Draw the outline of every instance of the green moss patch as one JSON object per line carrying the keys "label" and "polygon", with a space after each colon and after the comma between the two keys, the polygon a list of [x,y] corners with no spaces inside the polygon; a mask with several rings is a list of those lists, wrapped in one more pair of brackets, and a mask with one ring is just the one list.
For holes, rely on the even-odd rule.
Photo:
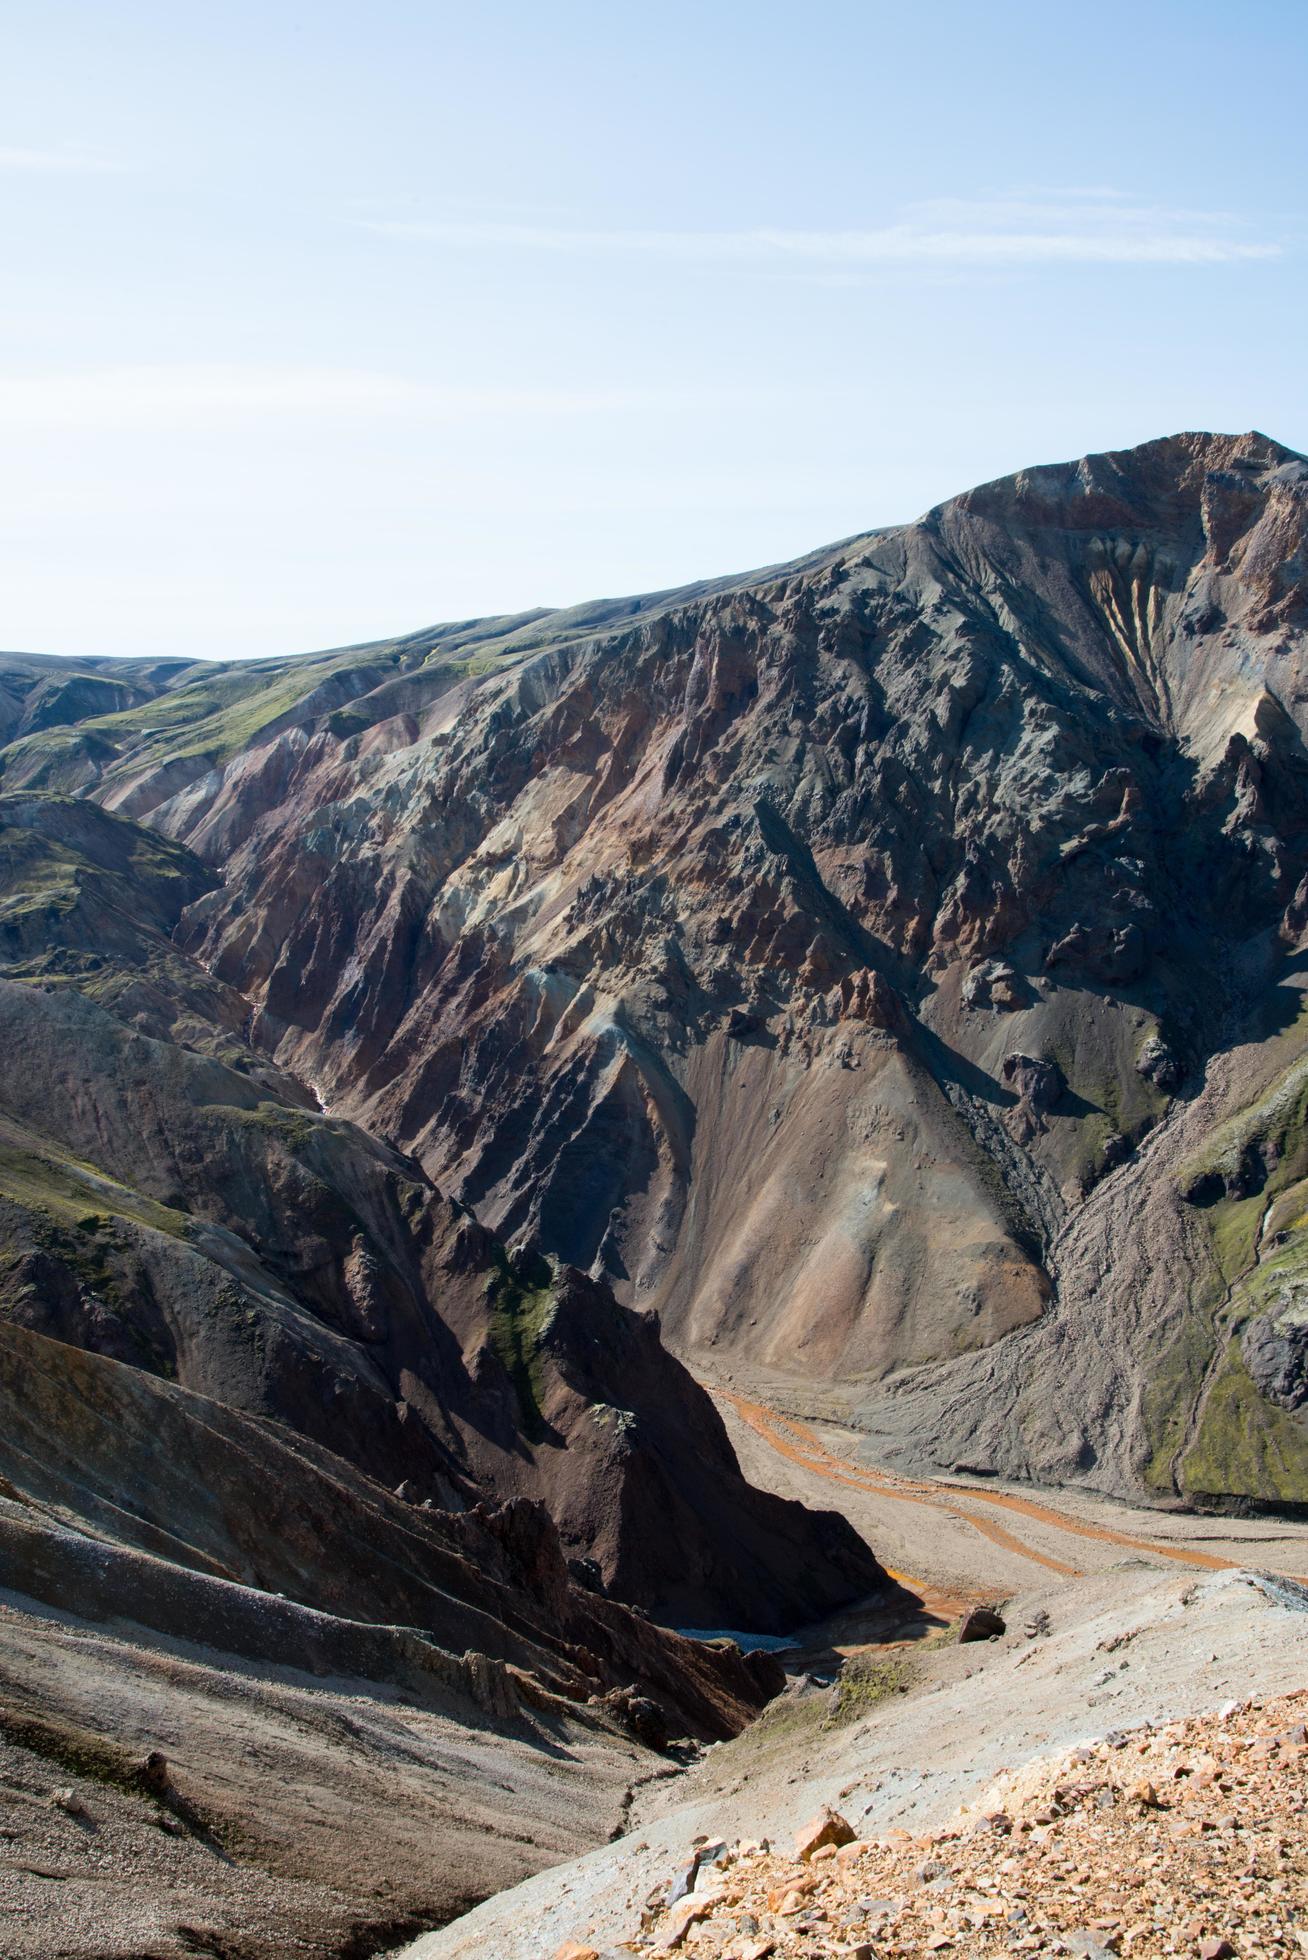
{"label": "green moss patch", "polygon": [[1209,1389],[1196,1439],[1180,1466],[1180,1485],[1185,1496],[1198,1500],[1240,1497],[1298,1503],[1308,1502],[1308,1433],[1292,1416],[1263,1399],[1248,1373],[1237,1339],[1231,1338],[1218,1374]]}
{"label": "green moss patch", "polygon": [[1259,1230],[1266,1203],[1264,1196],[1260,1193],[1245,1199],[1222,1200],[1208,1211],[1205,1220],[1219,1269],[1227,1285],[1231,1286],[1249,1271],[1255,1260]]}
{"label": "green moss patch", "polygon": [[0,1137],[0,1194],[23,1207],[44,1213],[53,1223],[76,1231],[82,1244],[116,1220],[126,1221],[184,1239],[191,1223],[186,1213],[173,1210],[121,1185],[89,1165],[70,1159],[58,1159]]}
{"label": "green moss patch", "polygon": [[553,1272],[547,1260],[538,1257],[525,1271],[515,1270],[504,1253],[497,1248],[497,1266],[487,1283],[491,1307],[489,1333],[492,1350],[512,1382],[528,1441],[541,1442],[549,1429],[544,1417],[545,1373],[541,1354],[543,1339],[557,1307]]}
{"label": "green moss patch", "polygon": [[1174,1492],[1173,1465],[1184,1443],[1190,1414],[1202,1390],[1218,1337],[1213,1323],[1220,1297],[1215,1286],[1189,1306],[1171,1342],[1162,1350],[1147,1379],[1142,1398],[1142,1420],[1151,1445],[1151,1454],[1143,1474],[1146,1485],[1161,1494]]}
{"label": "green moss patch", "polygon": [[237,1123],[250,1128],[266,1131],[283,1142],[293,1151],[303,1150],[313,1142],[318,1132],[319,1124],[312,1115],[283,1104],[263,1099],[252,1107],[243,1107],[237,1104],[201,1105],[201,1112],[214,1117],[225,1123]]}
{"label": "green moss patch", "polygon": [[1205,1179],[1238,1179],[1254,1154],[1273,1166],[1265,1187],[1269,1196],[1308,1176],[1308,1056],[1301,1056],[1257,1099],[1218,1127],[1200,1148],[1179,1167],[1177,1177],[1183,1192],[1200,1188]]}
{"label": "green moss patch", "polygon": [[843,1665],[834,1689],[832,1704],[823,1722],[823,1728],[834,1728],[861,1719],[881,1703],[907,1690],[915,1677],[916,1670],[911,1657],[900,1653],[885,1654],[874,1652],[852,1655]]}

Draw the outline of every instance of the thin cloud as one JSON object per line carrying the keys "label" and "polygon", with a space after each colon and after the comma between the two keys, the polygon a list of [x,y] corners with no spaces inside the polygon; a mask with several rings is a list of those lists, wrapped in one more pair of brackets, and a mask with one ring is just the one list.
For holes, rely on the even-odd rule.
{"label": "thin cloud", "polygon": [[548,416],[607,411],[632,400],[628,392],[443,386],[374,371],[337,368],[178,364],[129,366],[21,375],[0,374],[0,428],[89,431],[228,427],[234,419],[308,421],[395,418],[452,421],[481,415]]}
{"label": "thin cloud", "polygon": [[111,159],[80,149],[52,149],[0,146],[0,172],[54,175],[100,174],[118,171],[122,166]]}
{"label": "thin cloud", "polygon": [[445,245],[581,255],[631,255],[673,259],[803,267],[817,265],[854,270],[879,266],[992,267],[1058,265],[1214,265],[1277,258],[1284,248],[1277,242],[1247,238],[1231,214],[1192,212],[1147,205],[1110,190],[1074,191],[981,200],[943,199],[915,206],[894,223],[871,228],[809,229],[770,227],[708,231],[573,228],[556,225],[455,220],[359,219],[354,222],[384,237]]}

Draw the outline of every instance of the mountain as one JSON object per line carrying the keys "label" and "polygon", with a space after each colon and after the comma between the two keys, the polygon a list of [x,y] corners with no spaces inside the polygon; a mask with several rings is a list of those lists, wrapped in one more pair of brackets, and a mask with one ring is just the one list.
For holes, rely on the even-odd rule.
{"label": "mountain", "polygon": [[[237,1960],[372,1953],[621,1828],[633,1787],[746,1725],[785,1681],[771,1655],[672,1628],[786,1631],[852,1600],[895,1595],[877,1560],[842,1518],[759,1492],[745,1481],[712,1400],[662,1344],[657,1323],[522,1235],[507,1245],[438,1188],[414,1158],[334,1113],[251,1039],[251,1004],[178,944],[179,924],[221,876],[184,846],[88,799],[20,790],[0,796],[0,1531],[5,1590],[0,1612],[0,1784],[52,1801],[4,1800],[27,1954],[53,1954],[54,1925],[97,1929],[106,1956],[219,1950]],[[7,694],[82,702],[81,675],[45,696],[38,663],[13,664]],[[51,1903],[51,1875],[73,1882]],[[77,1834],[96,1834],[89,1865]]]}
{"label": "mountain", "polygon": [[[655,1323],[619,1306],[602,1285],[523,1242],[511,1250],[436,1188],[418,1164],[345,1121],[320,1113],[297,1080],[264,1063],[243,1037],[249,1006],[173,945],[178,919],[218,881],[190,852],[88,802],[22,793],[0,798],[0,1042],[8,1059],[0,1095],[0,1243],[6,1319],[36,1335],[126,1364],[211,1401],[282,1425],[438,1518],[471,1511],[488,1498],[541,1502],[594,1583],[672,1623],[751,1625],[774,1631],[879,1584],[880,1569],[845,1526],[746,1487],[711,1401],[661,1345]],[[241,1579],[267,1586],[285,1544],[243,1547]],[[132,1509],[156,1526],[171,1507],[144,1462]],[[311,1605],[345,1582],[336,1561],[296,1590]],[[185,1397],[169,1404],[168,1421],[193,1414]]]}
{"label": "mountain", "polygon": [[[1308,928],[1308,685],[1305,681],[1307,463],[1267,437],[1190,434],[1009,478],[787,566],[628,601],[453,626],[298,660],[225,665],[2,660],[6,839],[97,806],[128,826],[145,883],[176,895],[176,923],[102,973],[47,935],[53,911],[116,906],[112,868],[55,867],[48,900],[27,883],[4,917],[15,981],[97,1076],[110,1066],[96,1014],[111,1014],[125,1111],[165,1051],[185,1105],[238,1107],[227,1069],[250,1104],[296,1114],[231,1120],[141,1173],[143,1196],[204,1212],[198,1188],[248,1192],[262,1236],[285,1230],[273,1193],[308,1175],[331,1193],[408,1179],[438,1207],[399,1262],[463,1259],[529,1303],[565,1268],[568,1317],[610,1289],[700,1369],[763,1379],[810,1410],[838,1409],[866,1428],[883,1460],[974,1468],[1169,1501],[1291,1505],[1308,1501],[1304,941]],[[332,1196],[320,1202],[298,1270],[264,1263],[270,1287],[312,1285],[317,1342],[354,1338],[370,1312]],[[514,1387],[520,1427],[562,1419],[534,1402],[529,1304],[478,1334]],[[606,1542],[551,1484],[546,1453],[528,1438],[529,1485],[581,1542]],[[380,1468],[392,1426],[352,1387],[360,1446]],[[464,1453],[501,1481],[517,1447],[479,1433]],[[477,1312],[450,1309],[465,1360]],[[62,1123],[60,1148],[90,1150],[87,1127]],[[402,1228],[391,1212],[366,1228],[391,1244]],[[174,1161],[205,1166],[174,1189]]]}

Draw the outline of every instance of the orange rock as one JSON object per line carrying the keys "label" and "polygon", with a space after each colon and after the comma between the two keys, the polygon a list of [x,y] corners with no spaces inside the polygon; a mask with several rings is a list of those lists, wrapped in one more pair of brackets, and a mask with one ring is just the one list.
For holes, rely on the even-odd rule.
{"label": "orange rock", "polygon": [[598,1950],[588,1944],[567,1940],[555,1951],[554,1960],[599,1960]]}
{"label": "orange rock", "polygon": [[680,1901],[669,1912],[666,1923],[655,1943],[659,1949],[670,1950],[680,1945],[692,1925],[707,1917],[715,1900],[714,1896],[698,1897],[692,1895]]}
{"label": "orange rock", "polygon": [[797,1832],[795,1842],[796,1856],[806,1863],[819,1850],[829,1845],[836,1847],[853,1842],[856,1834],[842,1815],[825,1805],[822,1810]]}

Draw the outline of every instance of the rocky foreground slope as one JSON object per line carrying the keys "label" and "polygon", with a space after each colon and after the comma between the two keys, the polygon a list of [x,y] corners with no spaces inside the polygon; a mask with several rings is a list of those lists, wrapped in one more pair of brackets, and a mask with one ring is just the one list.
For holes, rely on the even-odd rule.
{"label": "rocky foreground slope", "polygon": [[[1005,1635],[968,1646],[946,1641],[855,1655],[832,1688],[801,1680],[757,1722],[678,1781],[638,1792],[627,1837],[525,1882],[407,1950],[414,1960],[563,1960],[677,1952],[744,1960],[828,1960],[831,1955],[955,1953],[1182,1954],[1205,1960],[1204,1940],[1226,1941],[1237,1956],[1298,1952],[1308,1894],[1300,1819],[1305,1777],[1303,1678],[1308,1652],[1308,1591],[1249,1571],[1167,1577],[1134,1561],[1090,1579],[1058,1580],[1005,1603]],[[844,1854],[809,1856],[825,1834],[810,1827],[832,1811],[855,1841]]]}
{"label": "rocky foreground slope", "polygon": [[[959,1818],[955,1828],[860,1840],[840,1813],[826,1808],[800,1826],[791,1846],[711,1844],[688,1894],[675,1905],[652,1903],[641,1922],[654,1951],[682,1948],[693,1929],[695,1954],[743,1960],[779,1960],[833,1949],[902,1960],[925,1953],[991,1955],[1060,1951],[1099,1960],[1105,1955],[1195,1953],[1199,1960],[1234,1960],[1239,1952],[1297,1950],[1308,1901],[1308,1862],[1299,1825],[1308,1786],[1308,1693],[1301,1692],[1096,1742],[1002,1779],[979,1815]],[[573,1942],[565,1960],[601,1960],[597,1949]]]}
{"label": "rocky foreground slope", "polygon": [[[1215,1504],[1308,1502],[1305,1105],[1308,894],[1308,463],[1258,435],[1186,435],[1009,478],[785,568],[629,601],[437,629],[369,648],[228,667],[6,659],[0,676],[8,797],[89,799],[193,854],[173,938],[122,1006],[151,1031],[166,967],[204,975],[207,1053],[221,1028],[249,1071],[311,1082],[323,1106],[404,1152],[487,1227],[604,1280],[702,1364],[768,1375],[808,1408],[840,1405],[889,1457]],[[192,1039],[193,1004],[168,1024]]]}

